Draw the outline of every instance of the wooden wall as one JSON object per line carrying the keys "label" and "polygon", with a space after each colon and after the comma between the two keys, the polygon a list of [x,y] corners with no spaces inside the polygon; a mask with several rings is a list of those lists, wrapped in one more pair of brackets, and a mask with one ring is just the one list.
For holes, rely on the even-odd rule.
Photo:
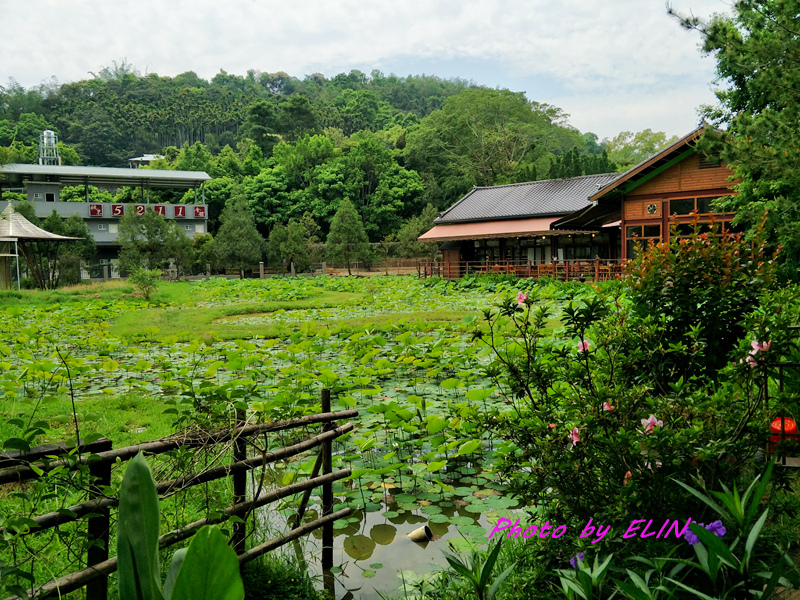
{"label": "wooden wall", "polygon": [[[684,205],[694,200],[694,206],[706,205],[708,198],[716,198],[736,193],[730,188],[735,182],[728,181],[732,173],[725,163],[716,164],[710,163],[699,154],[694,154],[650,180],[637,187],[624,197],[622,214],[623,258],[631,258],[630,254],[634,232],[641,241],[668,239],[672,216],[670,206],[670,200],[685,199]],[[711,213],[700,210],[701,221],[708,221],[711,217]],[[687,213],[681,212],[678,217],[678,221],[685,222],[691,220]],[[713,215],[717,221],[722,221],[731,215]]]}

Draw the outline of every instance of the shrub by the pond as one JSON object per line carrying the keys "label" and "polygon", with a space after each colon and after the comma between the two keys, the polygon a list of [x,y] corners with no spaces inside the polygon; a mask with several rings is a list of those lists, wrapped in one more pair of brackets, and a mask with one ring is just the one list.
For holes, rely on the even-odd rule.
{"label": "shrub by the pond", "polygon": [[[589,520],[616,528],[632,519],[686,519],[702,509],[701,503],[687,494],[674,480],[691,483],[696,477],[714,488],[718,481],[733,481],[753,470],[767,433],[762,383],[777,361],[793,351],[782,330],[800,318],[798,290],[768,291],[772,268],[762,246],[754,248],[735,237],[710,239],[695,231],[693,237],[650,249],[636,265],[630,293],[614,287],[570,301],[560,314],[564,327],[554,333],[546,327],[554,314],[538,301],[540,288],[529,288],[487,310],[475,336],[489,346],[493,360],[486,370],[505,396],[507,408],[485,411],[484,428],[504,440],[496,449],[497,467],[509,479],[510,489],[537,508],[538,516],[580,528]],[[552,560],[565,560],[564,549],[554,544],[543,550]],[[725,323],[725,332],[716,324],[698,323],[691,310],[693,304],[706,320]],[[612,545],[627,545],[620,535],[608,537]],[[650,542],[648,552],[658,552],[659,542]],[[715,256],[724,264],[710,266]],[[760,294],[746,287],[749,280]]]}
{"label": "shrub by the pond", "polygon": [[657,380],[664,387],[676,369],[681,370],[676,363],[681,357],[670,352],[671,346],[692,343],[703,346],[702,361],[694,361],[688,375],[700,375],[715,378],[716,372],[726,364],[732,351],[744,333],[742,318],[757,306],[760,294],[775,284],[777,273],[776,253],[769,254],[765,238],[762,234],[748,241],[739,234],[721,231],[718,224],[712,224],[710,231],[703,231],[695,213],[689,234],[681,237],[677,223],[673,223],[669,241],[650,246],[636,256],[627,269],[627,281],[634,309],[640,317],[649,316],[663,323],[659,345],[653,349],[661,354],[661,366],[657,372]]}

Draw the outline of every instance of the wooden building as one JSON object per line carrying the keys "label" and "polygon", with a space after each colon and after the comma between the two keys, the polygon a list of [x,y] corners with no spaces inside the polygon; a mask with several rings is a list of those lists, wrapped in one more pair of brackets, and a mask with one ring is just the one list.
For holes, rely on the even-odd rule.
{"label": "wooden building", "polygon": [[682,229],[691,221],[691,213],[696,210],[702,222],[717,221],[728,227],[732,215],[713,214],[710,203],[713,199],[732,194],[731,172],[726,165],[697,151],[696,142],[702,132],[702,127],[625,172],[476,188],[440,215],[432,229],[418,239],[423,242],[440,243],[443,255],[442,265],[430,265],[430,269],[447,277],[459,277],[468,272],[505,272],[525,276],[581,277],[603,279],[620,271],[622,262],[633,256],[636,241],[668,239],[672,216],[676,215]]}
{"label": "wooden building", "polygon": [[731,229],[730,222],[734,215],[716,213],[712,208],[712,200],[734,194],[731,170],[716,157],[709,157],[697,151],[695,145],[703,130],[702,126],[623,174],[588,198],[590,207],[554,222],[555,229],[593,228],[606,226],[610,223],[619,223],[622,241],[621,259],[633,258],[636,240],[642,242],[668,240],[673,219],[677,219],[679,233],[688,232],[693,210],[697,212],[699,221],[708,227],[712,219],[726,229]]}

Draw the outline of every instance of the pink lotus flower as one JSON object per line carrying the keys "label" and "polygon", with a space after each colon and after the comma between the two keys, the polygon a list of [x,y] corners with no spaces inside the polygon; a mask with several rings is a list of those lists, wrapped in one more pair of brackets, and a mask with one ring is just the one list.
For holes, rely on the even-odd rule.
{"label": "pink lotus flower", "polygon": [[757,366],[757,362],[753,356],[747,356],[745,360],[750,366],[752,368],[756,366]]}
{"label": "pink lotus flower", "polygon": [[650,415],[649,419],[642,419],[641,422],[644,428],[644,434],[650,434],[655,426],[662,427],[664,422],[658,419],[654,415]]}
{"label": "pink lotus flower", "polygon": [[577,352],[580,353],[585,352],[583,351],[588,351],[590,344],[588,340],[580,341],[577,347]]}
{"label": "pink lotus flower", "polygon": [[606,402],[603,403],[603,410],[606,411],[614,411],[614,407],[610,405],[610,403],[606,401]]}
{"label": "pink lotus flower", "polygon": [[573,448],[580,440],[580,437],[578,428],[576,427],[569,433],[569,437],[572,443]]}
{"label": "pink lotus flower", "polygon": [[517,295],[516,300],[517,300],[517,304],[521,306],[526,304],[527,298],[527,293],[523,293],[521,290]]}
{"label": "pink lotus flower", "polygon": [[556,426],[556,424],[555,423],[551,423],[550,422],[549,427],[551,430],[555,428]]}

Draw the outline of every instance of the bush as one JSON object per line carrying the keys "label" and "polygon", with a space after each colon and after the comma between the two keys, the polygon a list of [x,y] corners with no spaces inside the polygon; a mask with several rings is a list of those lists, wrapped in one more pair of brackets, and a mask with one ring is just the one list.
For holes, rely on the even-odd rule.
{"label": "bush", "polygon": [[142,295],[145,300],[149,300],[151,294],[157,290],[158,284],[162,273],[160,269],[149,270],[141,267],[135,267],[129,276],[129,280]]}
{"label": "bush", "polygon": [[[728,362],[728,358],[745,331],[741,319],[757,305],[760,294],[776,282],[776,254],[768,256],[765,238],[760,232],[753,240],[745,240],[741,234],[721,233],[718,226],[712,222],[710,231],[703,233],[695,213],[691,234],[679,238],[677,223],[673,223],[669,242],[652,245],[638,255],[627,267],[627,282],[637,315],[642,317],[651,316],[663,323],[663,336],[654,351],[661,356],[658,379],[661,389],[680,376],[701,375],[714,378],[716,372]],[[687,370],[671,356],[670,347],[686,343],[688,335],[698,347],[703,346],[703,360]]]}

